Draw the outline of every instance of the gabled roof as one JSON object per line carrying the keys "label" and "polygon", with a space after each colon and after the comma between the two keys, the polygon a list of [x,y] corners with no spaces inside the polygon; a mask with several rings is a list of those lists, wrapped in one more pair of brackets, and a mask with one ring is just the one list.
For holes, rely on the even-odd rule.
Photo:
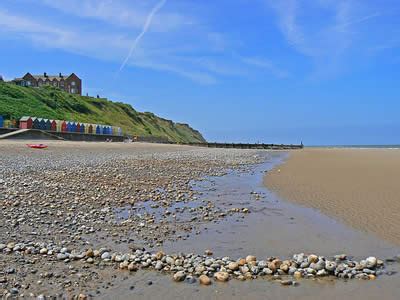
{"label": "gabled roof", "polygon": [[28,121],[29,119],[33,119],[29,116],[24,116],[19,120],[22,121]]}

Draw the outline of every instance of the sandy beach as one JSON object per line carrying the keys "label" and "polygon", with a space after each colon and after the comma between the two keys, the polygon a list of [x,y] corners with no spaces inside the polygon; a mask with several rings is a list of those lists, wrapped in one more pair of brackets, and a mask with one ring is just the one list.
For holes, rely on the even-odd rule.
{"label": "sandy beach", "polygon": [[397,299],[400,262],[399,247],[366,233],[358,231],[312,209],[283,200],[276,194],[263,186],[264,175],[282,165],[289,155],[286,151],[277,151],[199,148],[187,146],[134,143],[113,143],[45,142],[49,147],[45,150],[33,150],[26,146],[27,141],[5,141],[0,143],[0,216],[0,297],[26,297],[38,299],[161,299],[290,299],[366,299],[370,298]]}
{"label": "sandy beach", "polygon": [[277,167],[265,177],[265,185],[286,199],[305,206],[314,208],[329,216],[333,217],[357,229],[371,233],[390,242],[400,245],[400,150],[396,149],[307,149],[291,152],[287,162]]}

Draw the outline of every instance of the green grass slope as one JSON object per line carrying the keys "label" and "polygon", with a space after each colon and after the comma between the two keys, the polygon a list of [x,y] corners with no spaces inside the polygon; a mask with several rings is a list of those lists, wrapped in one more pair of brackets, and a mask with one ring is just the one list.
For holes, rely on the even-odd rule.
{"label": "green grass slope", "polygon": [[93,123],[117,126],[121,127],[125,134],[145,136],[161,137],[170,141],[183,143],[188,142],[206,142],[201,133],[191,128],[189,125],[177,123],[159,117],[151,113],[145,112],[137,112],[131,105],[118,102],[113,102],[106,99],[72,95],[54,87],[46,86],[39,88],[30,88],[17,86],[10,83],[0,82],[0,114],[8,118],[12,117],[17,118],[24,116],[33,116],[51,119],[61,119],[89,123]]}

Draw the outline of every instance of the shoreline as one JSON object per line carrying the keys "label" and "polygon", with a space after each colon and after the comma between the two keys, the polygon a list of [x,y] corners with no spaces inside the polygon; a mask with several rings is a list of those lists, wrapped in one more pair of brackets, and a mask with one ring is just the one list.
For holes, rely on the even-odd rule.
{"label": "shoreline", "polygon": [[286,161],[266,174],[264,178],[264,185],[282,198],[290,202],[315,209],[326,215],[345,223],[351,227],[374,235],[396,245],[400,245],[400,197],[400,186],[395,179],[400,177],[400,150],[389,148],[307,148],[301,151],[292,151]]}

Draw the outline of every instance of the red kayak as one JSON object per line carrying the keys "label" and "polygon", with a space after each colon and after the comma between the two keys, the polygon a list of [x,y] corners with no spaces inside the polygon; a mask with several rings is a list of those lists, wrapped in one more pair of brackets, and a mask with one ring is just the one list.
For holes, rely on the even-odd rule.
{"label": "red kayak", "polygon": [[48,147],[47,145],[41,144],[27,144],[28,147],[36,149],[44,149]]}

